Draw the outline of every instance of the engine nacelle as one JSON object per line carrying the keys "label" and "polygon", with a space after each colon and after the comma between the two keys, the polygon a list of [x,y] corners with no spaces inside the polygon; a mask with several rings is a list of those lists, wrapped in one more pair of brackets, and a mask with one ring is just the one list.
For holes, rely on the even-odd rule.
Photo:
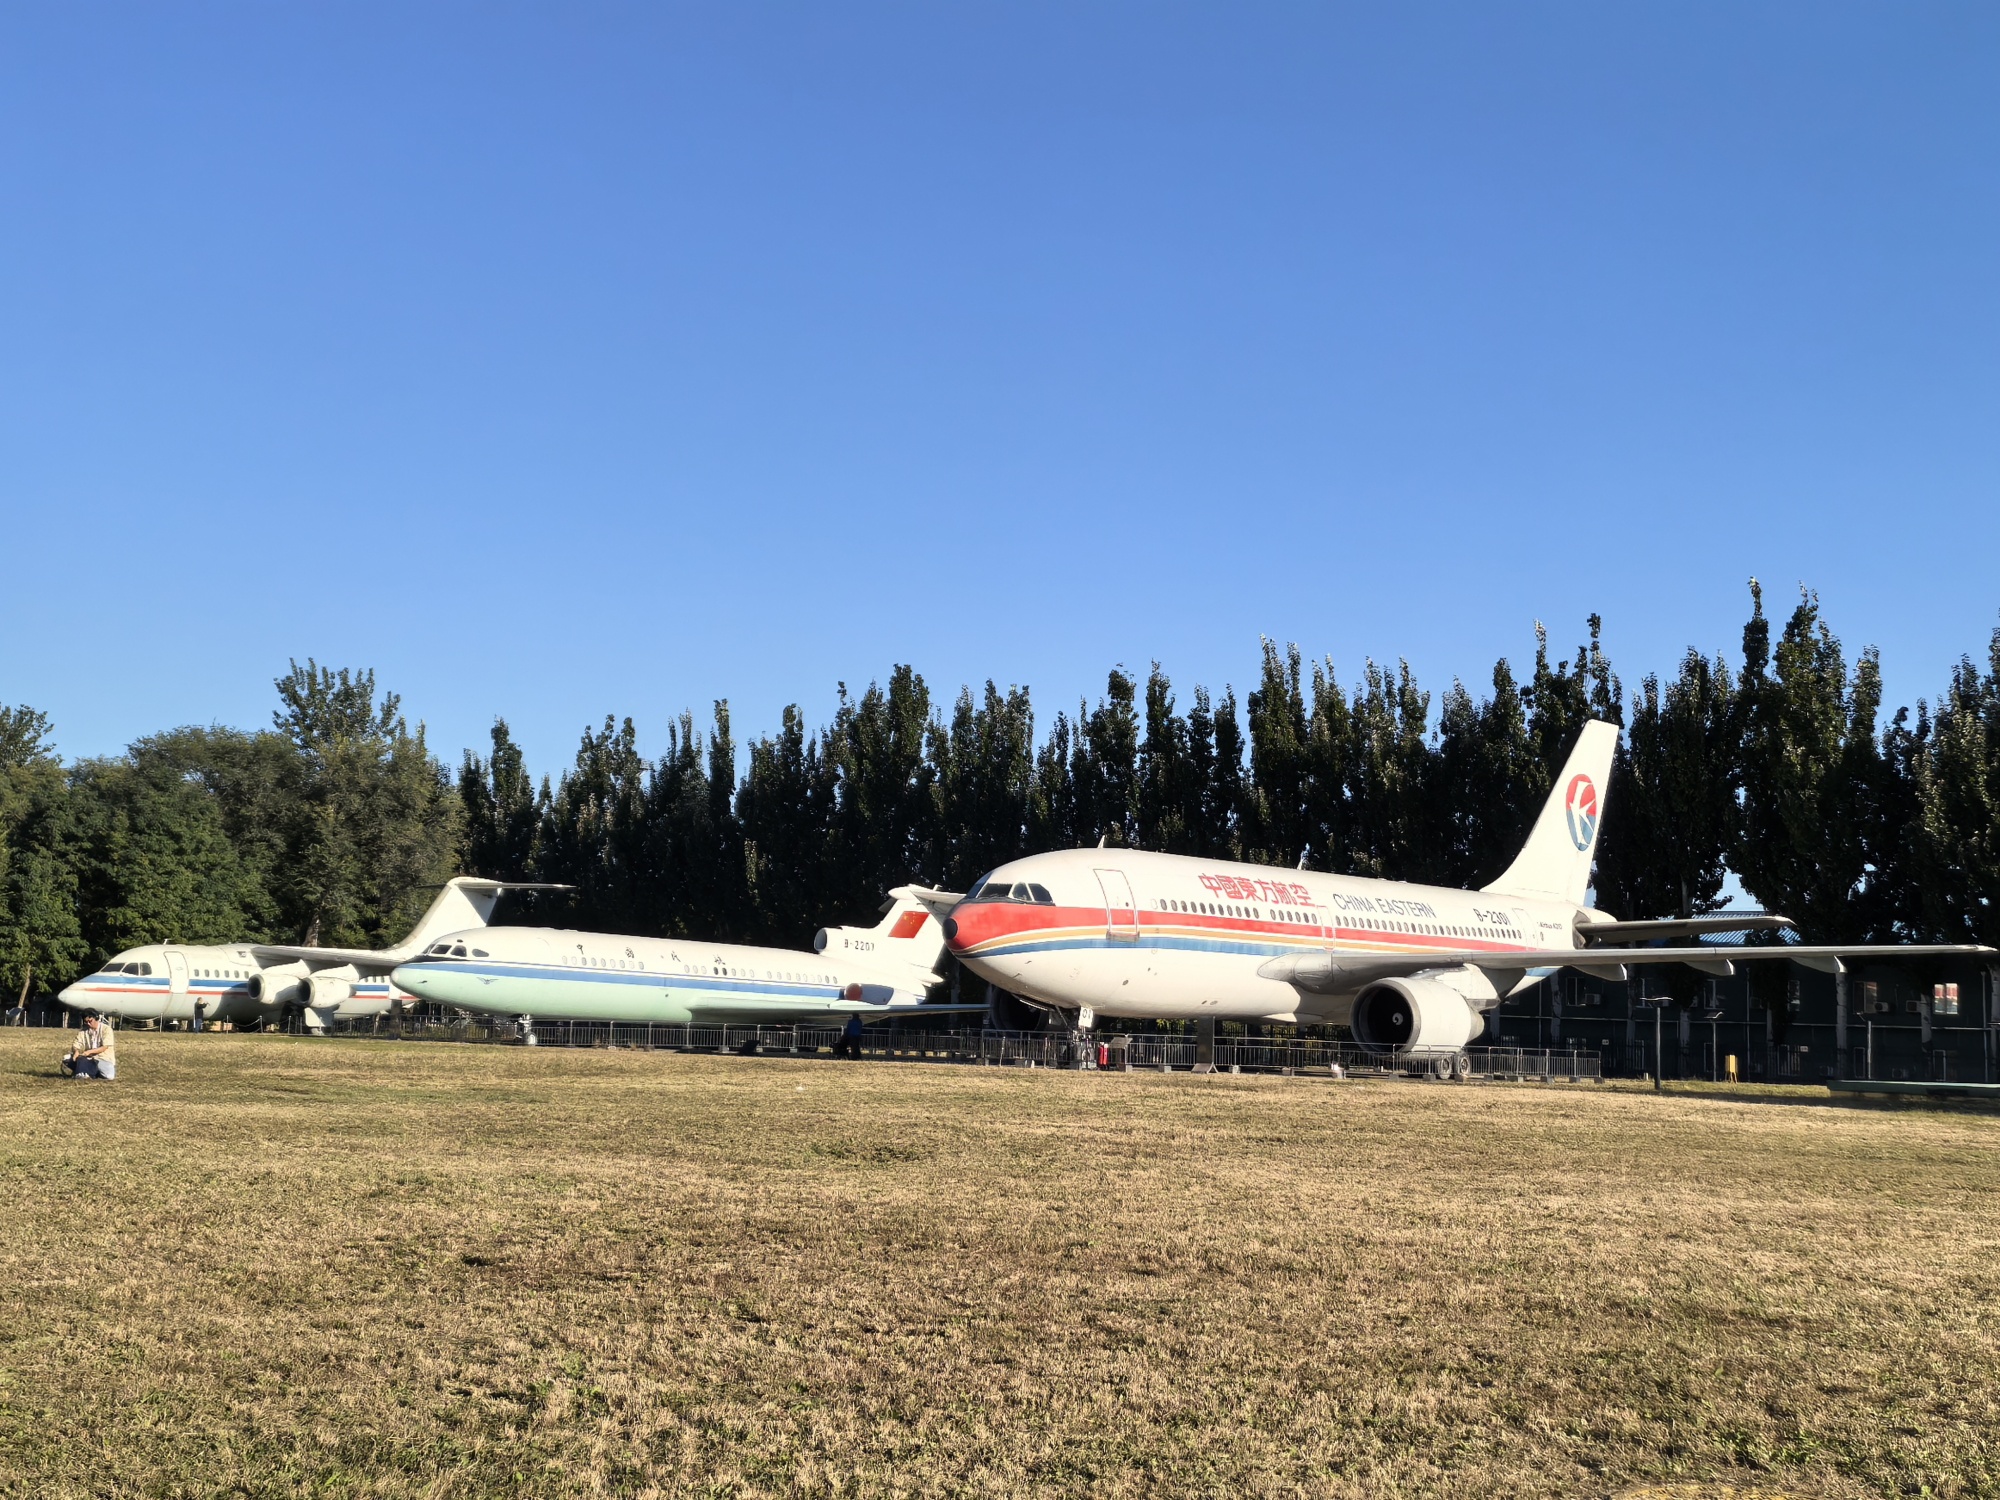
{"label": "engine nacelle", "polygon": [[313,1010],[335,1010],[354,996],[354,983],[352,977],[342,977],[336,973],[317,973],[308,977],[300,1003]]}
{"label": "engine nacelle", "polygon": [[1355,998],[1350,1021],[1355,1041],[1365,1050],[1409,1057],[1455,1056],[1482,1029],[1483,1021],[1466,999],[1452,988],[1434,980],[1390,978],[1368,986]]}
{"label": "engine nacelle", "polygon": [[272,1008],[303,1002],[308,991],[309,978],[303,964],[294,964],[265,969],[251,977],[248,987],[250,997],[261,1006]]}

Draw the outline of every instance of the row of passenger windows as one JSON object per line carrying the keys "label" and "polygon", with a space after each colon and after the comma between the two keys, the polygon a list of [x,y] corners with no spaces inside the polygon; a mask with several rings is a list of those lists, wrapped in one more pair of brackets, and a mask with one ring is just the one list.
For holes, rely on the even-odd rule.
{"label": "row of passenger windows", "polygon": [[247,972],[233,969],[197,969],[194,976],[199,978],[236,979],[248,978]]}
{"label": "row of passenger windows", "polygon": [[[1320,925],[1303,913],[1282,908],[1261,908],[1163,898],[1158,903],[1161,909],[1176,912],[1272,921],[1316,927]],[[1351,928],[1415,935],[1446,936],[1477,940],[1495,936],[1517,938],[1521,935],[1510,927],[1489,932],[1448,924],[1420,923],[1393,923],[1382,919],[1350,917],[1345,924]]]}

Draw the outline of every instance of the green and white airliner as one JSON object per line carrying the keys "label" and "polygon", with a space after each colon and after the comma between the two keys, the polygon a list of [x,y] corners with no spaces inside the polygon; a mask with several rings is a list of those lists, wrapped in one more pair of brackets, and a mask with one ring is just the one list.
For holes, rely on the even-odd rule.
{"label": "green and white airliner", "polygon": [[[526,927],[485,927],[450,935],[392,971],[392,983],[410,995],[458,1009],[513,1018],[531,1035],[534,1021],[578,1020],[660,1024],[797,1024],[859,1016],[865,1021],[902,1015],[924,1005],[926,992],[943,981],[936,969],[944,951],[943,931],[932,908],[951,905],[954,895],[915,887],[893,889],[877,926],[823,928],[812,952]],[[930,1005],[925,1012],[980,1008]]]}

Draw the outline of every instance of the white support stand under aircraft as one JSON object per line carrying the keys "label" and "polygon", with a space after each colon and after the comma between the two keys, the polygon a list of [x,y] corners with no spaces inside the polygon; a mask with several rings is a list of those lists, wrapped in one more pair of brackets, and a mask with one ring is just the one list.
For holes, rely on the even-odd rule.
{"label": "white support stand under aircraft", "polygon": [[[392,972],[398,988],[436,1003],[517,1020],[528,1038],[535,1020],[669,1024],[776,1025],[859,1017],[866,1021],[909,1014],[983,1010],[983,1006],[926,1005],[925,993],[942,981],[936,969],[945,947],[940,924],[911,886],[892,890],[877,926],[821,929],[813,952],[525,927],[488,928],[444,937]],[[956,900],[955,894],[925,891],[925,898]]]}
{"label": "white support stand under aircraft", "polygon": [[[1081,1026],[1098,1016],[1156,1019],[1226,1019],[1348,1026],[1364,1048],[1422,1058],[1455,1058],[1484,1027],[1484,1012],[1565,966],[1621,981],[1629,964],[1684,964],[1707,973],[1732,974],[1736,962],[1782,959],[1838,973],[1849,960],[1878,956],[1994,955],[1975,945],[1727,946],[1687,943],[1703,933],[1792,926],[1786,918],[1717,915],[1683,920],[1618,921],[1585,903],[1617,732],[1608,722],[1586,724],[1521,853],[1498,881],[1474,892],[1103,847],[1036,855],[998,867],[962,897],[920,892],[943,921],[950,950],[979,977],[1041,1005],[1076,1013]],[[1678,937],[1683,946],[1633,946]]]}
{"label": "white support stand under aircraft", "polygon": [[448,881],[406,939],[392,950],[355,950],[247,943],[225,945],[153,944],[127,950],[61,992],[60,1003],[73,1012],[91,1008],[127,1020],[195,1020],[199,1005],[204,1020],[270,1024],[288,1012],[298,1015],[310,1030],[320,1031],[333,1019],[384,1014],[399,997],[388,977],[396,965],[424,951],[440,934],[485,926],[501,894],[510,890],[564,890],[570,887],[461,876]]}

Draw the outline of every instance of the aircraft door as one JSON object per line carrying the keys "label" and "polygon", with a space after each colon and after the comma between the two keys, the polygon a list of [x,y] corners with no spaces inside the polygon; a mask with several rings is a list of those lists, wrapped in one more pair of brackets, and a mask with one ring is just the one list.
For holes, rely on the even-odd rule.
{"label": "aircraft door", "polygon": [[1120,870],[1099,869],[1094,872],[1105,898],[1107,938],[1113,941],[1136,943],[1139,937],[1139,926],[1136,902],[1127,876]]}
{"label": "aircraft door", "polygon": [[193,1015],[189,998],[189,969],[185,953],[177,948],[168,948],[163,951],[169,978],[169,994],[163,1000],[161,1014],[162,1018]]}

